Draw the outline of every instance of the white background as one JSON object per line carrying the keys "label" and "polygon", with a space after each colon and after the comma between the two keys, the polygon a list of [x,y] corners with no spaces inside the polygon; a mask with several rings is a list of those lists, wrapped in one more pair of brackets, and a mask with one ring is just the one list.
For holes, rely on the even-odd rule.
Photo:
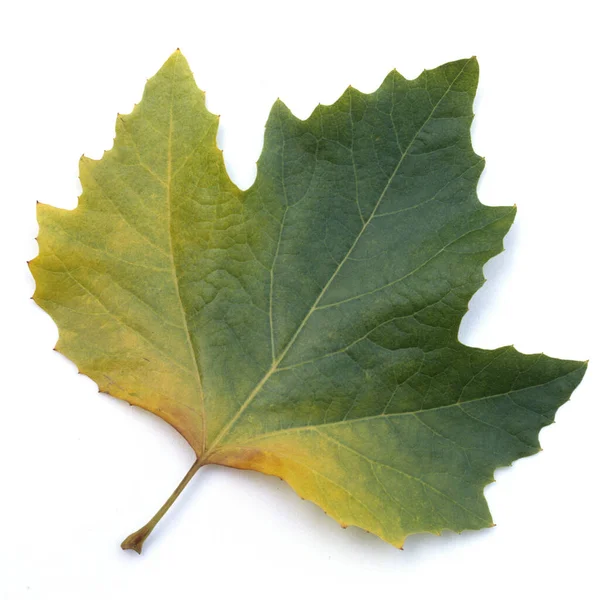
{"label": "white background", "polygon": [[[598,598],[599,499],[597,494],[600,369],[598,298],[600,88],[597,17],[594,2],[376,1],[227,2],[8,1],[0,8],[0,260],[1,266],[0,599],[251,598],[555,598]],[[312,504],[300,500],[285,483],[258,474],[205,467],[152,535],[141,557],[119,549],[121,539],[146,521],[166,498],[193,461],[192,452],[174,430],[155,417],[97,392],[95,385],[53,349],[58,333],[50,318],[29,300],[35,286],[25,262],[36,255],[35,200],[72,209],[80,192],[76,169],[81,153],[97,159],[112,144],[116,112],[129,112],[141,96],[144,83],[178,46],[185,53],[212,111],[222,116],[219,138],[232,179],[244,189],[252,183],[269,107],[279,95],[299,117],[307,117],[318,102],[333,103],[349,83],[365,92],[373,91],[394,66],[408,78],[450,60],[477,55],[482,69],[473,134],[475,150],[488,159],[478,192],[483,203],[518,205],[516,224],[505,240],[506,251],[485,266],[488,281],[472,302],[459,336],[464,343],[489,348],[514,343],[520,351],[591,361],[585,380],[540,439],[545,451],[500,471],[485,492],[498,527],[486,531],[409,537],[403,553],[358,529],[344,530]]]}

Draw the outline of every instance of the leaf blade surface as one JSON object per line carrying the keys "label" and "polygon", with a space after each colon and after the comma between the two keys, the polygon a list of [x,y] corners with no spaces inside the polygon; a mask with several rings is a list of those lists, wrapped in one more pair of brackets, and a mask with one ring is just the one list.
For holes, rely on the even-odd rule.
{"label": "leaf blade surface", "polygon": [[502,249],[502,240],[514,220],[515,208],[481,205],[475,190],[484,161],[472,150],[470,132],[479,69],[475,58],[449,63],[409,81],[393,71],[373,95],[349,88],[333,106],[319,106],[305,122],[298,119],[278,100],[269,117],[255,184],[243,193],[230,181],[215,140],[219,120],[208,112],[185,59],[177,51],[147,85],[144,97],[132,114],[118,119],[115,145],[100,161],[81,160],[83,193],[75,212],[39,205],[40,256],[30,265],[37,281],[35,300],[53,316],[61,331],[58,348],[106,391],[158,414],[179,430],[193,447],[200,462],[253,469],[280,476],[343,524],[357,525],[400,547],[409,533],[482,528],[493,523],[482,492],[496,468],[538,451],[538,434],[584,376],[585,363],[521,354],[511,347],[484,351],[458,343],[458,327],[473,294],[483,283],[482,265]]}

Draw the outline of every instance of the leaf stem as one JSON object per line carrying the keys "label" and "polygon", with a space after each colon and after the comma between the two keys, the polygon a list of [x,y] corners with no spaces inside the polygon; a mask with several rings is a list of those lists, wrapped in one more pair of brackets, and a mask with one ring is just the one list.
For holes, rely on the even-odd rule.
{"label": "leaf stem", "polygon": [[161,519],[166,513],[200,468],[204,463],[198,457],[172,494],[147,524],[138,530],[126,537],[120,546],[124,550],[131,549],[140,554],[144,543],[155,527]]}

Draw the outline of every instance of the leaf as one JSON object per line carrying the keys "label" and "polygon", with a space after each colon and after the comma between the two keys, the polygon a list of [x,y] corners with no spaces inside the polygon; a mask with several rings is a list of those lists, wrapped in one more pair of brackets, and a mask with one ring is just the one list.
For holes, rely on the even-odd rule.
{"label": "leaf", "polygon": [[209,462],[279,476],[343,525],[357,525],[400,547],[409,533],[486,528],[493,523],[482,491],[496,468],[539,451],[538,434],[581,380],[587,363],[521,354],[512,347],[484,350],[461,345],[456,336],[470,299],[483,282],[482,265],[502,250],[502,241],[515,216],[515,207],[486,207],[477,200],[476,185],[485,162],[471,150],[470,129],[479,66],[474,58],[446,64],[409,82],[394,70],[373,95],[349,88],[333,106],[319,106],[305,122],[298,119],[278,100],[269,116],[255,184],[244,193],[229,180],[216,140],[218,118],[208,112],[184,57],[177,51],[147,84],[142,101],[129,116],[118,116],[114,146],[97,161],[83,157],[79,166],[83,193],[73,212],[39,204],[39,256],[30,264],[37,283],[35,300],[59,324],[58,348],[105,392],[156,413],[178,430],[195,450],[198,460],[157,516],[122,544],[139,552],[146,537],[198,469]]}

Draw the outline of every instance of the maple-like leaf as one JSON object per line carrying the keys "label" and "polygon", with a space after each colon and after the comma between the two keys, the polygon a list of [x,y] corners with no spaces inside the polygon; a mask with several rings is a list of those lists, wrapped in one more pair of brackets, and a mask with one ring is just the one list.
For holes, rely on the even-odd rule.
{"label": "maple-like leaf", "polygon": [[539,451],[538,434],[581,380],[586,363],[522,354],[510,346],[488,351],[461,345],[456,335],[470,299],[483,282],[482,264],[502,250],[502,241],[514,218],[515,207],[486,207],[477,200],[476,185],[485,162],[473,152],[469,133],[479,68],[475,58],[449,63],[409,81],[393,70],[375,93],[364,94],[350,87],[333,106],[319,106],[307,120],[299,120],[278,100],[269,115],[255,184],[244,193],[230,181],[216,139],[218,118],[208,112],[184,57],[177,51],[147,84],[142,101],[130,115],[118,117],[114,146],[99,161],[81,158],[80,175],[83,192],[73,212],[39,204],[39,256],[30,264],[37,283],[35,299],[59,324],[58,348],[105,392],[156,413],[178,430],[194,449],[198,459],[167,503],[147,525],[127,538],[122,547],[140,550],[145,538],[197,470],[204,464],[220,464],[279,476],[345,526],[357,525],[400,547],[409,533],[486,528],[493,523],[482,491],[496,468]]}

